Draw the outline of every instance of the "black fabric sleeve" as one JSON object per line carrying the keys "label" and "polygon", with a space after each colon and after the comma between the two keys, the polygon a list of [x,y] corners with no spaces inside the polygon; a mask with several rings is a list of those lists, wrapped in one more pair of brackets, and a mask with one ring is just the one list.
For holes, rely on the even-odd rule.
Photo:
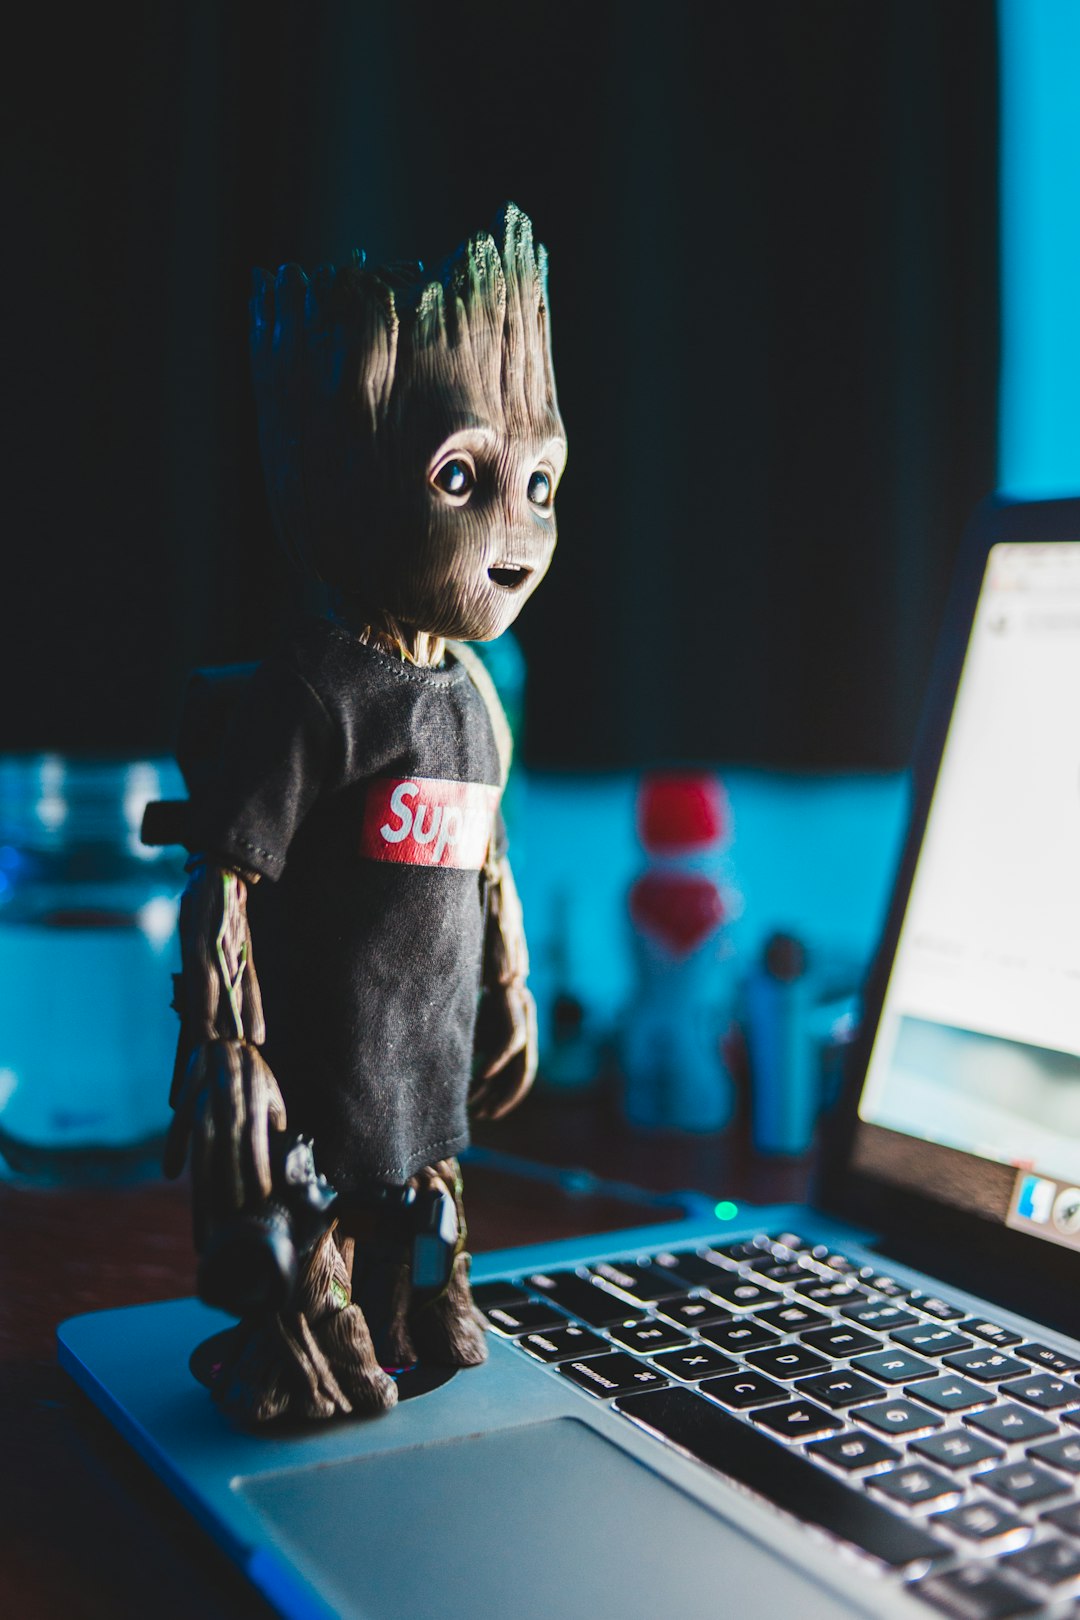
{"label": "black fabric sleeve", "polygon": [[220,861],[274,880],[281,874],[295,833],[333,771],[337,730],[317,694],[290,665],[272,660],[260,666],[251,677],[226,732],[217,762],[201,790],[193,795],[192,847]]}

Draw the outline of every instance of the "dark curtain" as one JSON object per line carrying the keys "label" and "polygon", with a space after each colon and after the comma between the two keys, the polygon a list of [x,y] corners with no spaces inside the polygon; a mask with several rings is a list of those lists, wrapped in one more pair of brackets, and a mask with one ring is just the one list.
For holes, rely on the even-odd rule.
{"label": "dark curtain", "polygon": [[298,592],[275,552],[261,489],[246,363],[246,303],[251,265],[340,259],[357,243],[375,257],[439,258],[510,196],[528,209],[551,252],[555,354],[572,455],[559,504],[561,545],[551,574],[519,623],[529,665],[528,755],[536,765],[621,765],[693,758],[799,766],[896,765],[907,759],[955,544],[967,510],[994,482],[997,349],[995,12],[991,0],[790,0],[510,6],[487,0],[453,6],[233,2],[90,8],[38,18],[5,63],[3,332],[9,403],[0,748],[167,749],[186,667],[260,655],[288,623]]}

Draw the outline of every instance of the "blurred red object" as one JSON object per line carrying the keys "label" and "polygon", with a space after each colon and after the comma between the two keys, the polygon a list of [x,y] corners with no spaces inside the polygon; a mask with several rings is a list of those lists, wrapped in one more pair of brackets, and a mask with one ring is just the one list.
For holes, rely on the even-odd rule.
{"label": "blurred red object", "polygon": [[718,777],[707,773],[664,773],[647,774],[642,780],[638,798],[638,832],[645,849],[654,854],[671,855],[691,852],[721,845],[727,841],[731,832],[731,814],[726,794]]}
{"label": "blurred red object", "polygon": [[641,933],[661,943],[676,957],[689,955],[726,921],[726,909],[718,886],[706,875],[676,871],[651,871],[639,878],[630,889],[629,904],[631,915]]}

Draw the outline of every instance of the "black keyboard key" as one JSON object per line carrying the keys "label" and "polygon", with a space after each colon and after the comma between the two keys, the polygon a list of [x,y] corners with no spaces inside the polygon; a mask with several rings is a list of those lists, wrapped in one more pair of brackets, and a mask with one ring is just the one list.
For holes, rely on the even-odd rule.
{"label": "black keyboard key", "polygon": [[958,1331],[970,1334],[1003,1348],[1020,1342],[1022,1335],[1000,1325],[981,1318],[968,1318],[957,1324]]}
{"label": "black keyboard key", "polygon": [[[661,1251],[652,1255],[649,1260],[650,1265],[661,1270],[667,1275],[678,1274],[678,1265],[680,1258],[680,1254],[670,1251]],[[693,1251],[685,1251],[689,1254]]]}
{"label": "black keyboard key", "polygon": [[1080,1547],[1055,1537],[1037,1543],[1009,1555],[1003,1561],[1004,1566],[1046,1587],[1052,1588],[1080,1577]]}
{"label": "black keyboard key", "polygon": [[565,1317],[546,1304],[536,1303],[528,1303],[519,1305],[490,1305],[483,1313],[491,1326],[506,1337],[565,1325]]}
{"label": "black keyboard key", "polygon": [[900,1453],[873,1435],[848,1431],[810,1444],[807,1448],[809,1454],[824,1457],[835,1466],[848,1471],[857,1471],[900,1460]]}
{"label": "black keyboard key", "polygon": [[748,1409],[772,1401],[789,1400],[790,1391],[776,1384],[761,1374],[747,1371],[741,1371],[732,1376],[722,1376],[705,1380],[700,1387],[706,1393],[723,1404],[738,1410]]}
{"label": "black keyboard key", "polygon": [[1048,1373],[1039,1373],[1001,1385],[999,1393],[1045,1410],[1056,1410],[1065,1406],[1075,1406],[1080,1404],[1080,1390],[1074,1384],[1068,1384]]}
{"label": "black keyboard key", "polygon": [[786,1250],[793,1253],[807,1251],[813,1247],[811,1243],[797,1234],[785,1231],[775,1235],[768,1239],[771,1248],[782,1250]]}
{"label": "black keyboard key", "polygon": [[929,1409],[902,1398],[891,1398],[869,1406],[860,1406],[854,1414],[860,1422],[867,1423],[881,1432],[892,1435],[910,1435],[942,1426],[942,1418]]}
{"label": "black keyboard key", "polygon": [[1064,1506],[1044,1512],[1041,1516],[1047,1522],[1075,1537],[1080,1537],[1080,1502],[1073,1502]]}
{"label": "black keyboard key", "polygon": [[669,1324],[648,1317],[644,1322],[632,1322],[628,1325],[614,1324],[607,1329],[611,1338],[620,1345],[637,1353],[652,1356],[659,1351],[678,1348],[693,1343],[689,1336]]}
{"label": "black keyboard key", "polygon": [[685,1380],[696,1381],[707,1377],[738,1370],[737,1365],[734,1361],[705,1345],[695,1344],[685,1349],[650,1356],[668,1375]]}
{"label": "black keyboard key", "polygon": [[746,1356],[746,1360],[771,1377],[792,1379],[826,1369],[829,1364],[825,1358],[798,1344],[788,1344],[752,1352]]}
{"label": "black keyboard key", "polygon": [[939,1355],[973,1348],[973,1340],[946,1326],[935,1323],[919,1323],[898,1329],[890,1335],[897,1342],[910,1349],[929,1355]]}
{"label": "black keyboard key", "polygon": [[828,1245],[815,1244],[809,1252],[808,1258],[819,1265],[827,1267],[838,1273],[853,1274],[860,1270],[861,1263],[855,1261],[838,1251],[830,1249]]}
{"label": "black keyboard key", "polygon": [[839,1305],[850,1305],[860,1301],[865,1302],[870,1300],[869,1292],[853,1278],[845,1277],[831,1281],[819,1279],[815,1282],[797,1284],[794,1289],[800,1297],[816,1304]]}
{"label": "black keyboard key", "polygon": [[799,1441],[843,1428],[843,1423],[840,1418],[808,1401],[800,1401],[778,1406],[770,1406],[750,1413],[754,1421],[784,1439]]}
{"label": "black keyboard key", "polygon": [[967,1312],[937,1296],[925,1293],[921,1290],[915,1289],[908,1292],[907,1303],[922,1312],[939,1320],[945,1321],[962,1319]]}
{"label": "black keyboard key", "polygon": [[664,1300],[657,1305],[657,1312],[667,1320],[679,1326],[695,1328],[705,1324],[732,1321],[732,1313],[706,1296],[683,1294],[673,1298]]}
{"label": "black keyboard key", "polygon": [[1013,1403],[1007,1403],[964,1417],[964,1422],[1007,1443],[1038,1439],[1056,1433],[1054,1425],[1034,1412]]}
{"label": "black keyboard key", "polygon": [[723,1351],[740,1354],[755,1349],[778,1343],[780,1335],[754,1322],[744,1319],[725,1324],[705,1326],[700,1331],[701,1337]]}
{"label": "black keyboard key", "polygon": [[916,1322],[919,1318],[899,1304],[886,1300],[868,1301],[842,1307],[841,1314],[849,1320],[864,1327],[884,1332]]}
{"label": "black keyboard key", "polygon": [[1002,1546],[1015,1545],[1030,1538],[1031,1529],[1025,1522],[997,1504],[975,1499],[934,1517],[936,1522],[945,1525],[955,1534],[963,1539],[985,1546],[990,1543],[998,1543]]}
{"label": "black keyboard key", "polygon": [[[690,1251],[674,1253],[671,1257],[675,1263],[674,1272],[687,1286],[708,1286],[711,1280],[732,1275],[731,1270],[723,1265],[718,1258],[710,1259]],[[756,1254],[760,1251],[755,1247],[752,1252]]]}
{"label": "black keyboard key", "polygon": [[559,1364],[559,1372],[594,1395],[604,1398],[634,1390],[666,1385],[667,1381],[661,1373],[644,1365],[630,1356],[621,1352],[613,1352],[608,1354]]}
{"label": "black keyboard key", "polygon": [[756,1277],[783,1284],[804,1280],[807,1272],[796,1260],[779,1260],[770,1255],[765,1260],[752,1264],[750,1269]]}
{"label": "black keyboard key", "polygon": [[919,1525],[897,1515],[859,1489],[853,1489],[804,1456],[777,1445],[775,1441],[738,1419],[700,1400],[686,1388],[671,1388],[651,1394],[625,1397],[616,1402],[618,1409],[795,1517],[823,1529],[894,1568],[942,1554],[943,1544]]}
{"label": "black keyboard key", "polygon": [[758,1319],[769,1324],[781,1332],[792,1333],[826,1324],[829,1320],[828,1316],[811,1307],[790,1301],[759,1310],[755,1313]]}
{"label": "black keyboard key", "polygon": [[760,1257],[763,1252],[768,1250],[770,1240],[764,1234],[748,1240],[742,1240],[724,1245],[713,1245],[709,1252],[723,1257],[733,1263],[742,1263]]}
{"label": "black keyboard key", "polygon": [[1080,1438],[1066,1436],[1029,1446],[1027,1450],[1029,1455],[1072,1474],[1080,1474]]}
{"label": "black keyboard key", "polygon": [[474,1283],[471,1288],[473,1300],[481,1310],[486,1310],[489,1305],[503,1304],[508,1305],[522,1305],[529,1302],[530,1296],[515,1283],[503,1281],[492,1281],[481,1283]]}
{"label": "black keyboard key", "polygon": [[942,1377],[920,1381],[912,1387],[911,1393],[936,1409],[946,1412],[962,1411],[985,1403],[991,1398],[987,1389],[953,1374]]}
{"label": "black keyboard key", "polygon": [[861,1401],[868,1401],[886,1393],[882,1386],[858,1373],[843,1369],[834,1369],[825,1373],[798,1381],[796,1388],[833,1408],[841,1409]]}
{"label": "black keyboard key", "polygon": [[1035,1343],[1023,1343],[1016,1346],[1015,1354],[1024,1360],[1037,1365],[1054,1373],[1066,1373],[1080,1368],[1080,1361],[1070,1355],[1060,1352],[1052,1347]]}
{"label": "black keyboard key", "polygon": [[592,1274],[643,1303],[653,1303],[667,1296],[673,1296],[682,1291],[679,1279],[660,1269],[637,1263],[614,1263],[606,1262],[590,1267]]}
{"label": "black keyboard key", "polygon": [[979,1475],[980,1483],[994,1492],[1021,1506],[1046,1500],[1071,1488],[1067,1482],[1034,1463],[1017,1462],[988,1470]]}
{"label": "black keyboard key", "polygon": [[1000,1350],[977,1348],[946,1355],[943,1359],[948,1366],[967,1376],[983,1382],[995,1382],[1004,1378],[1017,1376],[1026,1370],[1023,1363]]}
{"label": "black keyboard key", "polygon": [[1039,1606],[1038,1601],[1031,1599],[994,1573],[993,1568],[982,1564],[974,1564],[948,1573],[929,1577],[910,1588],[912,1592],[955,1620],[1013,1620],[1013,1617],[1033,1613]]}
{"label": "black keyboard key", "polygon": [[881,1347],[880,1339],[862,1330],[846,1324],[837,1324],[830,1327],[812,1330],[801,1335],[803,1342],[814,1349],[834,1358],[844,1358]]}
{"label": "black keyboard key", "polygon": [[997,1461],[1006,1454],[982,1435],[966,1430],[947,1430],[938,1434],[925,1436],[912,1443],[912,1450],[944,1466],[955,1470],[968,1468],[980,1463]]}
{"label": "black keyboard key", "polygon": [[912,1381],[921,1377],[933,1377],[937,1370],[932,1364],[903,1350],[888,1349],[853,1358],[852,1366],[883,1382],[892,1384]]}
{"label": "black keyboard key", "polygon": [[543,1331],[530,1333],[519,1339],[519,1344],[542,1362],[550,1362],[587,1356],[608,1351],[607,1342],[598,1335],[585,1328],[575,1325],[569,1325]]}
{"label": "black keyboard key", "polygon": [[875,1272],[871,1266],[860,1267],[859,1275],[864,1285],[874,1291],[895,1299],[904,1298],[909,1291],[909,1287],[890,1275]]}
{"label": "black keyboard key", "polygon": [[569,1314],[590,1326],[603,1327],[630,1318],[631,1312],[627,1302],[608,1293],[595,1284],[571,1271],[561,1271],[552,1273],[535,1273],[526,1279],[526,1285],[548,1297]]}
{"label": "black keyboard key", "polygon": [[887,1496],[894,1501],[917,1505],[936,1503],[942,1506],[959,1496],[960,1491],[957,1480],[929,1466],[912,1463],[874,1476],[868,1480],[868,1488]]}
{"label": "black keyboard key", "polygon": [[783,1295],[776,1289],[736,1273],[718,1274],[716,1279],[707,1285],[710,1293],[737,1309],[749,1309],[764,1305],[769,1305],[782,1301]]}

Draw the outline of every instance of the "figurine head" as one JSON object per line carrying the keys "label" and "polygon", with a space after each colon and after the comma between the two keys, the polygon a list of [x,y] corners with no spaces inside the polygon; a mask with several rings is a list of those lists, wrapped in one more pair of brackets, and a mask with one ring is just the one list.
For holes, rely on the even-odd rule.
{"label": "figurine head", "polygon": [[367,269],[361,256],[340,269],[322,268],[309,280],[297,266],[284,266],[275,279],[256,271],[252,348],[263,463],[278,535],[298,566],[334,587],[351,619],[466,640],[490,640],[509,626],[550,565],[556,539],[553,499],[567,453],[551,365],[544,248],[534,245],[530,220],[508,203],[492,230],[469,238],[436,280],[424,282],[422,267]]}

